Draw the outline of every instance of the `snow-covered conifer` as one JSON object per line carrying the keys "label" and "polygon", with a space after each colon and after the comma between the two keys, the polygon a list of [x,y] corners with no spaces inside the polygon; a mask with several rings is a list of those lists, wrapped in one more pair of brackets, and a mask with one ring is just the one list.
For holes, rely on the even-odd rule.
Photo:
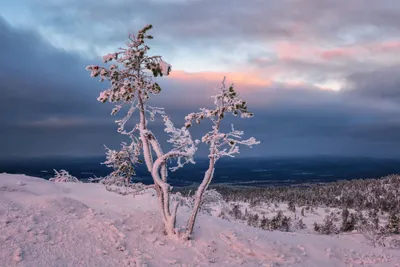
{"label": "snow-covered conifer", "polygon": [[386,227],[388,232],[392,234],[399,234],[400,232],[400,217],[397,215],[393,213],[389,215],[388,222]]}
{"label": "snow-covered conifer", "polygon": [[212,97],[214,100],[214,109],[201,108],[200,112],[188,114],[185,118],[186,122],[185,127],[191,127],[194,121],[199,124],[203,119],[208,119],[213,123],[212,130],[205,134],[202,138],[202,142],[207,144],[209,147],[209,167],[205,173],[203,180],[196,193],[195,205],[190,218],[188,222],[186,234],[191,235],[193,230],[197,214],[201,204],[201,200],[205,191],[206,191],[213,178],[215,165],[218,160],[224,156],[233,157],[239,152],[239,145],[245,145],[250,147],[260,143],[253,137],[245,140],[241,139],[243,135],[243,131],[235,130],[233,125],[231,125],[231,132],[225,133],[220,131],[223,118],[224,118],[228,112],[236,116],[240,115],[243,118],[250,118],[254,115],[247,110],[246,102],[240,98],[238,93],[234,89],[233,85],[226,87],[225,77],[217,89],[218,93]]}
{"label": "snow-covered conifer", "polygon": [[[192,234],[194,223],[204,195],[213,177],[215,163],[220,158],[226,156],[232,157],[239,152],[239,145],[251,146],[260,143],[253,138],[242,140],[243,132],[233,129],[228,133],[220,133],[220,125],[226,113],[240,114],[242,118],[250,118],[253,114],[247,111],[246,102],[239,98],[232,86],[226,88],[224,80],[219,88],[219,92],[214,98],[215,108],[210,110],[203,108],[197,113],[192,113],[185,117],[186,123],[184,127],[176,128],[170,119],[165,113],[163,108],[152,107],[148,105],[148,98],[161,92],[160,86],[154,81],[154,77],[168,75],[172,67],[159,56],[149,56],[148,52],[150,48],[145,42],[153,37],[147,33],[153,27],[149,25],[140,30],[136,35],[130,35],[126,48],[122,48],[117,52],[103,56],[104,63],[115,62],[107,68],[94,65],[86,66],[92,77],[99,77],[101,82],[107,81],[111,84],[109,88],[100,93],[97,101],[116,103],[111,113],[113,116],[127,106],[127,112],[123,118],[116,120],[118,127],[118,132],[129,137],[131,144],[123,143],[120,151],[111,150],[107,148],[107,158],[106,165],[114,168],[112,177],[119,177],[128,185],[134,172],[134,165],[142,162],[139,158],[143,157],[147,168],[153,179],[161,211],[161,216],[165,226],[166,235],[181,235],[176,229],[176,214],[178,207],[178,201],[171,201],[171,187],[168,183],[168,173],[167,162],[174,158],[178,164],[169,168],[172,172],[189,163],[195,163],[193,157],[200,141],[192,139],[188,128],[193,121],[199,122],[203,119],[210,119],[213,123],[213,129],[202,137],[202,142],[210,146],[210,163],[202,182],[197,191],[195,196],[192,214],[188,221],[185,233],[181,236],[188,239]],[[155,136],[148,127],[148,123],[155,120],[157,115],[161,115],[165,125],[165,131],[171,138],[167,141],[172,144],[172,149],[167,152],[163,151],[160,144]],[[139,114],[139,121],[129,130],[127,126],[135,112]]]}

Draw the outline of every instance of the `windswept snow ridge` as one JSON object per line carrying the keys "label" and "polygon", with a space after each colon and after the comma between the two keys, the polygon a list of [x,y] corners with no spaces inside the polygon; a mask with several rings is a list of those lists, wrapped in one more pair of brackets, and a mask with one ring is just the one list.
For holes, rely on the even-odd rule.
{"label": "windswept snow ridge", "polygon": [[[19,266],[151,266],[305,266],[309,267],[352,266],[400,266],[400,251],[371,247],[362,239],[357,236],[349,235],[334,237],[309,234],[268,232],[205,215],[199,217],[201,228],[195,227],[195,240],[186,242],[168,239],[160,232],[163,226],[160,220],[155,192],[148,190],[143,195],[131,196],[123,196],[108,191],[100,184],[68,183],[52,183],[42,179],[20,175],[0,174],[0,267]],[[181,212],[178,221],[178,226],[189,216],[189,212]]]}

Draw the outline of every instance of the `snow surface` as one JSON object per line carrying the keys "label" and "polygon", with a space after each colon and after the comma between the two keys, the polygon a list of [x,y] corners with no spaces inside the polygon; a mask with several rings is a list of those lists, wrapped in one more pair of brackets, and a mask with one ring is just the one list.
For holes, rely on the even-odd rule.
{"label": "snow surface", "polygon": [[[162,227],[155,194],[151,189],[142,195],[133,196],[124,196],[109,192],[100,184],[70,183],[53,183],[42,179],[20,175],[0,174],[0,266],[42,266],[175,266],[303,266],[307,267],[356,266],[400,266],[400,251],[371,247],[358,235],[326,236],[302,233],[269,232],[220,219],[213,216],[200,215],[195,230],[195,240],[188,242],[166,239],[161,232]],[[189,213],[180,207],[178,218],[178,225],[183,224]]]}

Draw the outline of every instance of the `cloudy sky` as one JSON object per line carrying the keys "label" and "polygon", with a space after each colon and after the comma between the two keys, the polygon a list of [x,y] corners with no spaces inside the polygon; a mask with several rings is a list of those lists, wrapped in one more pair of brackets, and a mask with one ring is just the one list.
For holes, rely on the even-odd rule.
{"label": "cloudy sky", "polygon": [[[209,95],[213,93],[213,87],[225,76],[233,83],[256,115],[252,120],[235,120],[235,125],[262,142],[257,148],[243,150],[243,156],[296,156],[325,154],[330,155],[383,157],[400,158],[400,1],[387,0],[138,0],[14,0],[0,2],[0,158],[23,156],[70,155],[82,156],[103,154],[103,143],[113,147],[123,140],[116,132],[115,119],[109,115],[111,107],[95,101],[104,85],[91,78],[85,70],[86,65],[99,63],[102,55],[114,51],[125,43],[128,33],[137,31],[150,22],[154,26],[151,52],[161,56],[174,67],[171,76],[162,79],[163,93],[154,101],[160,106],[165,106],[177,125],[181,124],[186,114],[210,103]],[[194,134],[200,134],[202,128],[196,128]],[[156,125],[154,130],[161,134],[160,127]]]}

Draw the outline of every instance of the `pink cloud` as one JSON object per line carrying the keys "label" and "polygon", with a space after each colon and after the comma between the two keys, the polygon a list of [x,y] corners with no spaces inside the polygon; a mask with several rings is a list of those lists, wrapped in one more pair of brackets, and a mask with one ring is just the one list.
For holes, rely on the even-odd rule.
{"label": "pink cloud", "polygon": [[[371,43],[361,44],[350,46],[338,48],[331,49],[320,52],[320,57],[325,60],[333,60],[350,58],[359,56],[367,54],[375,53],[373,55],[376,56],[388,53],[396,53],[400,52],[400,41],[394,40],[396,41],[388,41]],[[379,53],[378,55],[375,54]]]}
{"label": "pink cloud", "polygon": [[370,46],[370,50],[375,52],[392,53],[396,53],[400,52],[400,41],[388,41],[386,42]]}
{"label": "pink cloud", "polygon": [[276,52],[279,59],[288,60],[295,58],[297,58],[303,56],[306,52],[303,46],[299,44],[295,44],[286,42],[281,42],[276,45]]}
{"label": "pink cloud", "polygon": [[347,58],[357,55],[359,52],[358,48],[353,47],[350,47],[346,48],[337,48],[328,50],[321,52],[321,58],[325,60],[331,60]]}

